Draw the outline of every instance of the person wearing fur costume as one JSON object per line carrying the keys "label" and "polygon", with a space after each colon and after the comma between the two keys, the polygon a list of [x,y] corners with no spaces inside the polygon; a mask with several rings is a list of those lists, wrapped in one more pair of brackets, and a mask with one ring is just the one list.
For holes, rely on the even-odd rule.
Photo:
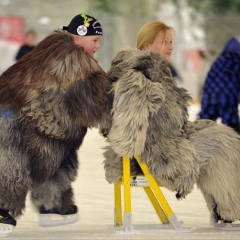
{"label": "person wearing fur costume", "polygon": [[110,69],[107,74],[112,87],[109,96],[109,108],[100,127],[100,132],[107,137],[107,145],[104,154],[104,164],[106,180],[111,183],[116,183],[122,175],[122,155],[131,158],[131,174],[140,174],[140,169],[134,158],[141,156],[142,161],[147,164],[151,173],[161,186],[165,187],[172,191],[176,192],[176,196],[179,200],[190,194],[196,184],[201,191],[206,201],[211,217],[211,222],[217,226],[240,218],[240,137],[234,130],[227,126],[218,124],[210,120],[198,120],[191,123],[188,119],[188,103],[192,99],[186,89],[178,87],[171,74],[168,64],[172,49],[172,29],[161,22],[150,22],[141,29],[138,36],[138,49],[128,48],[119,51],[112,61]]}
{"label": "person wearing fur costume", "polygon": [[[0,104],[1,110],[0,124],[1,128],[0,141],[0,236],[8,236],[16,224],[16,218],[22,214],[25,207],[25,202],[28,191],[31,190],[31,200],[35,208],[42,214],[53,213],[63,215],[77,214],[77,208],[74,202],[71,183],[76,179],[78,168],[77,150],[81,145],[88,128],[96,127],[101,120],[102,114],[106,108],[107,97],[106,90],[106,74],[93,56],[100,46],[99,42],[102,35],[101,25],[95,18],[85,14],[81,14],[74,17],[68,26],[51,34],[41,41],[34,49],[0,75]],[[58,224],[66,224],[58,220]]]}

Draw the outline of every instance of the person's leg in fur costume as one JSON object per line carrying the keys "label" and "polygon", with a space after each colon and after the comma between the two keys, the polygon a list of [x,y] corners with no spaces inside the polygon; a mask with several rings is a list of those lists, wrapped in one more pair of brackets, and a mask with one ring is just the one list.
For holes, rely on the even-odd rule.
{"label": "person's leg in fur costume", "polygon": [[[82,38],[77,34],[77,27],[71,34],[65,31],[55,31],[39,43],[34,49],[5,71],[0,77],[0,109],[7,109],[13,113],[13,117],[0,119],[1,132],[0,143],[1,151],[0,168],[0,234],[5,235],[4,230],[9,223],[8,219],[12,217],[14,222],[13,227],[16,223],[15,218],[21,215],[24,209],[27,192],[31,189],[31,198],[36,209],[42,214],[49,213],[68,214],[75,213],[77,209],[74,202],[73,191],[71,184],[76,178],[78,167],[78,161],[76,152],[81,145],[88,128],[96,127],[101,120],[107,104],[107,95],[106,90],[107,86],[106,75],[98,63],[92,56],[99,47],[99,41],[102,34],[99,22],[94,18],[89,18],[85,15],[78,15],[77,19],[88,20],[89,27]],[[83,37],[86,43],[91,43],[86,50],[80,43]],[[93,28],[95,21],[98,26],[97,31]],[[96,41],[92,41],[93,36]]]}
{"label": "person's leg in fur costume", "polygon": [[[50,172],[55,172],[53,176],[46,176],[48,168],[39,170],[39,167],[29,164],[29,154],[25,153],[26,146],[22,136],[24,132],[19,130],[17,121],[13,116],[7,117],[1,116],[0,119],[1,133],[0,137],[1,145],[0,172],[1,178],[0,183],[0,195],[6,197],[6,199],[0,197],[0,203],[2,207],[0,213],[3,217],[0,222],[16,226],[16,218],[22,214],[25,208],[25,202],[28,191],[31,190],[31,199],[38,212],[43,214],[52,213],[63,215],[73,214],[77,212],[77,208],[74,202],[71,184],[75,179],[77,175],[78,163],[76,148],[71,149],[67,148],[62,144],[57,145],[52,138],[49,141],[58,147],[53,151],[49,148],[49,154],[51,150],[52,157],[58,157],[54,160],[57,165],[57,160],[66,155],[60,166]],[[84,137],[86,132],[86,128],[83,128],[82,133],[82,140]],[[47,151],[47,144],[44,148],[42,144],[43,149]],[[51,160],[51,155],[49,155],[48,160]],[[43,145],[49,139],[45,139]],[[40,136],[37,141],[39,142],[41,138]],[[80,145],[82,141],[77,143]]]}
{"label": "person's leg in fur costume", "polygon": [[[69,154],[63,161],[60,167],[53,176],[37,187],[33,188],[31,192],[31,199],[37,211],[44,215],[49,214],[72,215],[77,213],[77,207],[74,203],[73,194],[73,190],[71,184],[75,179],[77,175],[78,163],[77,154],[76,150],[72,149]],[[43,222],[47,220],[42,216],[39,221],[40,226],[45,224],[47,224]],[[41,221],[42,217],[44,219]],[[74,221],[74,219],[71,220]]]}
{"label": "person's leg in fur costume", "polygon": [[[0,113],[0,126],[1,130],[0,139],[1,144],[0,145],[0,194],[0,236],[7,236],[11,232],[13,227],[16,226],[16,222],[15,218],[19,216],[23,213],[25,206],[26,197],[28,192],[31,187],[31,180],[29,175],[30,171],[30,168],[27,154],[25,150],[25,145],[21,133],[18,128],[17,121],[13,118],[11,113],[8,109]],[[4,225],[2,230],[1,224]]]}
{"label": "person's leg in fur costume", "polygon": [[197,180],[197,186],[202,192],[207,204],[207,206],[210,212],[212,225],[216,225],[219,221],[232,222],[240,219],[240,192],[239,188],[240,184],[240,136],[232,129],[222,124],[217,124],[213,122],[209,126],[209,120],[199,120],[192,123],[189,122],[189,139],[196,150],[205,163],[201,168],[199,177]]}

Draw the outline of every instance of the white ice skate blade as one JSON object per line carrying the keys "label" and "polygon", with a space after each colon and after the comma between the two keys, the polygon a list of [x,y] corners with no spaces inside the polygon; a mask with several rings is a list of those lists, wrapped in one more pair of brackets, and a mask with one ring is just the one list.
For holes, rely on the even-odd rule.
{"label": "white ice skate blade", "polygon": [[[134,223],[133,228],[135,230],[129,231],[124,230],[124,225],[120,226],[107,226],[108,229],[112,229],[123,230],[121,231],[116,231],[116,234],[152,234],[171,233],[184,233],[193,232],[196,228],[195,226],[190,228],[182,228],[182,227],[175,229],[173,227],[170,223],[165,223],[167,224],[135,224]],[[182,225],[183,225],[183,221],[179,221],[181,227]]]}
{"label": "white ice skate blade", "polygon": [[219,228],[220,230],[229,231],[240,231],[240,224],[235,224],[227,223],[225,224],[224,225],[224,226]]}
{"label": "white ice skate blade", "polygon": [[39,222],[38,222],[40,227],[49,227],[60,226],[74,223],[78,221],[79,219],[79,217],[77,213],[75,214],[68,215],[52,214],[40,214],[39,218]]}
{"label": "white ice skate blade", "polygon": [[162,229],[154,230],[156,229],[150,230],[151,229],[147,230],[138,230],[128,231],[130,232],[126,231],[116,231],[116,234],[155,234],[172,233],[187,233],[192,232],[197,229],[196,228],[194,225],[194,227],[188,228],[170,229]]}
{"label": "white ice skate blade", "polygon": [[[171,224],[170,223],[166,223],[164,224],[133,224],[133,228],[136,229],[138,228],[143,229],[160,229],[165,228],[163,229],[172,228]],[[109,229],[120,229],[118,230],[124,229],[124,226],[123,225],[121,226],[107,225],[106,228]],[[180,225],[183,225],[183,221],[179,221]]]}
{"label": "white ice skate blade", "polygon": [[0,237],[6,237],[10,235],[12,233],[14,226],[9,224],[4,224],[0,223]]}

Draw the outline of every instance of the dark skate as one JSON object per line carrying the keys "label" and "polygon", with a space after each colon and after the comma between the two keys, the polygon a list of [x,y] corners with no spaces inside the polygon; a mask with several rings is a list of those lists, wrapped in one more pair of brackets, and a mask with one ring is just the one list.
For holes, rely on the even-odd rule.
{"label": "dark skate", "polygon": [[4,210],[0,209],[0,237],[4,237],[8,236],[12,233],[13,229],[16,225],[16,220],[9,214],[7,210]]}

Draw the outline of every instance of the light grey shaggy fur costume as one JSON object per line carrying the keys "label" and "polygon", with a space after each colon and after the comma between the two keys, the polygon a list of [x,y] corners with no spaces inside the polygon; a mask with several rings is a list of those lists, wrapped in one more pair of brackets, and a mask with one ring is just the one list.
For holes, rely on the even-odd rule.
{"label": "light grey shaggy fur costume", "polygon": [[193,122],[188,121],[188,102],[192,99],[186,90],[178,87],[172,77],[166,62],[157,54],[130,48],[120,51],[113,60],[108,74],[108,78],[111,86],[109,98],[110,100],[109,111],[101,125],[100,132],[107,137],[108,145],[104,154],[105,159],[104,164],[107,182],[117,183],[122,174],[122,156],[131,157],[131,174],[137,174],[139,170],[134,157],[141,156],[143,162],[147,164],[151,173],[161,186],[177,192],[177,198],[182,198],[192,192],[195,182],[202,192],[211,215],[212,223],[216,224],[219,220],[232,221],[240,218],[240,137],[229,127],[217,124],[209,120],[200,120]]}

